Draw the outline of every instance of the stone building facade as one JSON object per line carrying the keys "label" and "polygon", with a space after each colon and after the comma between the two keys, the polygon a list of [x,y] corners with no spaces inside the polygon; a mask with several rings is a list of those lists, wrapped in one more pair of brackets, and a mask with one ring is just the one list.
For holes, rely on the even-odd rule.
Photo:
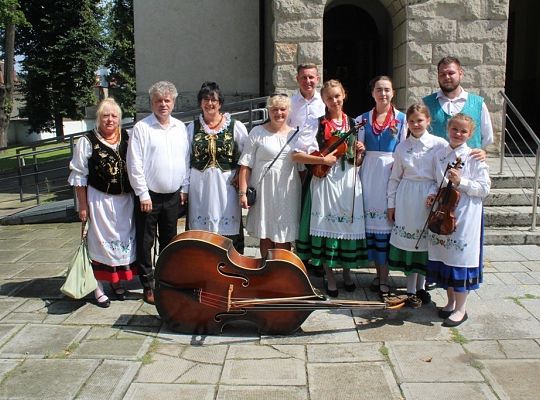
{"label": "stone building facade", "polygon": [[[490,111],[497,139],[500,135],[502,115],[502,98],[499,93],[505,86],[509,6],[510,0],[222,0],[218,2],[207,0],[159,0],[151,2],[135,0],[135,29],[139,109],[144,110],[147,83],[164,78],[166,73],[162,65],[168,65],[170,80],[180,82],[181,96],[180,109],[197,105],[188,99],[193,96],[202,80],[226,80],[228,86],[222,85],[227,98],[237,98],[265,95],[273,91],[293,91],[296,87],[295,77],[297,63],[312,62],[318,64],[324,79],[337,78],[347,83],[346,87],[352,100],[350,115],[365,111],[374,104],[366,88],[369,78],[379,74],[391,75],[397,90],[396,105],[401,109],[437,89],[436,63],[444,56],[453,55],[461,59],[465,70],[464,87],[483,96]],[[229,12],[238,22],[211,20],[212,34],[200,30],[183,45],[185,54],[196,54],[188,60],[197,67],[189,69],[189,76],[181,75],[178,59],[166,58],[175,44],[173,39],[160,54],[159,47],[153,47],[152,57],[171,62],[160,63],[160,75],[151,75],[152,69],[142,55],[137,42],[153,43],[152,33],[146,26],[153,23],[149,16],[171,15],[171,9],[179,15],[203,15],[205,7],[215,7],[219,3],[220,13]],[[249,43],[251,54],[259,54],[245,63],[235,64],[233,59],[219,58],[219,71],[212,74],[204,73],[216,63],[206,66],[204,58],[189,47],[212,46],[214,39],[226,44],[229,52],[242,54],[239,49]],[[219,33],[222,28],[226,34],[241,29],[246,42],[229,41]],[[183,24],[175,26],[176,43],[183,36],[177,32]],[[243,75],[250,79],[250,83],[237,83]],[[167,37],[167,32],[159,31],[160,38]],[[144,70],[144,77],[138,72]]]}

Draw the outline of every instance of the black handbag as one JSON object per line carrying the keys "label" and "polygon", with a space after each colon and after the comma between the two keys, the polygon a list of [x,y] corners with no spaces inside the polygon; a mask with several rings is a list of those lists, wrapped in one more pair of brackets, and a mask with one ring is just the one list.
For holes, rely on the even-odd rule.
{"label": "black handbag", "polygon": [[247,202],[248,206],[252,206],[255,203],[257,195],[256,189],[252,187],[248,187],[246,192]]}

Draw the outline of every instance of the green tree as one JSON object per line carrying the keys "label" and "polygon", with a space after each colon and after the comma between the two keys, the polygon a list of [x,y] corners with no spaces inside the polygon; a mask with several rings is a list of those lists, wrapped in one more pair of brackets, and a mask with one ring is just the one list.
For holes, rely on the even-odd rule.
{"label": "green tree", "polygon": [[95,104],[95,73],[105,52],[102,35],[99,25],[100,13],[99,0],[25,0],[20,6],[32,27],[20,29],[18,40],[18,51],[25,56],[22,62],[23,78],[22,89],[26,99],[25,114],[28,118],[31,130],[40,131],[55,128],[57,136],[63,136],[63,118],[80,119],[84,117],[85,106]]}
{"label": "green tree", "polygon": [[16,25],[24,25],[26,22],[23,14],[20,10],[18,0],[0,0],[0,28],[2,28],[3,38],[4,68],[3,76],[0,77],[0,149],[7,146],[7,132],[9,125],[13,101],[13,89],[14,81],[13,77],[14,63],[14,55],[15,29]]}
{"label": "green tree", "polygon": [[106,64],[110,69],[109,81],[110,83],[109,94],[115,98],[122,108],[124,116],[135,116],[136,111],[135,106],[136,95],[135,72],[134,29],[133,0],[113,0],[112,7],[109,17],[108,29],[110,37],[109,43],[110,49],[109,56]]}

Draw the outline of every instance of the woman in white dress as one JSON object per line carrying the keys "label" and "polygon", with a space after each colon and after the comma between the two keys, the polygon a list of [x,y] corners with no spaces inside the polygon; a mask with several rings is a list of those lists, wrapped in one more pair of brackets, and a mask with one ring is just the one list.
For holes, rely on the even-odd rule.
{"label": "woman in white dress", "polygon": [[97,128],[78,141],[70,165],[71,172],[67,181],[76,189],[79,217],[83,222],[88,220],[89,224],[87,237],[88,249],[98,286],[94,293],[98,306],[106,308],[110,306],[110,300],[103,290],[102,280],[111,283],[116,300],[125,300],[125,290],[121,285],[121,281],[130,281],[136,273],[134,263],[136,259],[135,236],[135,227],[133,217],[134,200],[126,169],[126,155],[128,140],[128,133],[120,128],[121,110],[113,98],[106,98],[99,105],[97,111]]}
{"label": "woman in white dress", "polygon": [[[298,232],[301,185],[298,171],[291,157],[291,150],[296,137],[287,145],[288,141],[296,132],[286,123],[290,109],[290,98],[285,94],[274,94],[267,99],[267,108],[269,112],[269,121],[252,129],[250,133],[240,160],[239,201],[241,206],[248,209],[246,228],[249,235],[260,239],[260,251],[262,257],[266,256],[269,249],[278,248],[291,249],[291,242],[297,239]],[[248,206],[246,194],[248,186],[256,188],[257,198],[254,205]]]}
{"label": "woman in white dress", "polygon": [[244,238],[241,209],[237,200],[238,161],[243,149],[248,133],[243,123],[232,118],[230,114],[221,112],[224,97],[217,83],[213,82],[204,82],[198,94],[198,101],[202,112],[196,120],[187,126],[188,135],[191,143],[190,172],[190,182],[188,202],[188,215],[187,229],[204,230],[222,235],[231,239],[235,248],[242,254],[244,250]]}

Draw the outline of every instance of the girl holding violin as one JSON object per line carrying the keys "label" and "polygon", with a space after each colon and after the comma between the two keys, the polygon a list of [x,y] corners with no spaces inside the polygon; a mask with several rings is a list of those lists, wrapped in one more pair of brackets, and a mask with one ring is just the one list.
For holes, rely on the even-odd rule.
{"label": "girl holding violin", "polygon": [[[482,201],[489,193],[491,183],[486,163],[475,158],[470,147],[466,143],[475,130],[474,119],[460,112],[450,119],[448,125],[449,146],[436,152],[433,159],[434,176],[439,184],[448,183],[447,190],[452,187],[459,192],[459,200],[452,213],[445,216],[448,220],[455,216],[455,231],[447,235],[428,232],[428,253],[427,278],[428,282],[435,282],[438,286],[447,290],[448,302],[437,314],[444,319],[443,326],[454,327],[467,320],[466,302],[469,291],[478,289],[482,279],[481,245]],[[425,204],[430,208],[437,197],[437,193],[430,193]],[[454,205],[439,204],[439,209],[452,210]],[[460,160],[462,168],[457,167]]]}
{"label": "girl holding violin", "polygon": [[[361,182],[357,174],[360,158],[364,148],[363,144],[356,140],[355,122],[343,112],[343,105],[346,95],[342,84],[336,80],[329,80],[322,85],[321,96],[326,107],[326,114],[319,118],[319,124],[315,136],[303,137],[298,140],[293,157],[294,161],[310,166],[313,174],[308,192],[303,201],[299,238],[296,243],[298,256],[304,261],[311,259],[311,264],[315,266],[323,266],[327,280],[325,287],[327,294],[332,297],[338,297],[337,284],[333,269],[337,267],[343,268],[344,285],[347,291],[352,291],[356,288],[349,269],[367,265],[367,252],[365,236],[364,211]],[[316,172],[324,169],[325,175]]]}
{"label": "girl holding violin", "polygon": [[378,76],[370,81],[371,93],[376,105],[372,110],[357,117],[356,122],[366,122],[365,126],[359,130],[358,140],[364,143],[366,152],[361,173],[361,178],[364,189],[364,197],[366,228],[369,261],[374,262],[377,270],[377,276],[371,284],[371,289],[379,292],[382,301],[387,301],[391,291],[388,285],[388,268],[387,263],[390,234],[394,223],[388,219],[387,210],[387,188],[393,162],[393,154],[398,144],[406,138],[407,127],[405,114],[397,110],[392,103],[394,91],[391,79],[387,76]]}
{"label": "girl holding violin", "polygon": [[394,161],[387,189],[388,205],[388,219],[394,223],[390,238],[389,263],[389,269],[403,271],[407,277],[407,304],[415,309],[431,302],[431,296],[425,289],[426,266],[428,259],[426,236],[423,227],[429,213],[429,209],[421,206],[435,184],[433,177],[431,158],[436,151],[449,145],[445,139],[430,134],[427,130],[430,123],[430,116],[429,109],[423,104],[417,103],[410,106],[406,112],[408,131],[408,138],[399,144],[394,153]]}

